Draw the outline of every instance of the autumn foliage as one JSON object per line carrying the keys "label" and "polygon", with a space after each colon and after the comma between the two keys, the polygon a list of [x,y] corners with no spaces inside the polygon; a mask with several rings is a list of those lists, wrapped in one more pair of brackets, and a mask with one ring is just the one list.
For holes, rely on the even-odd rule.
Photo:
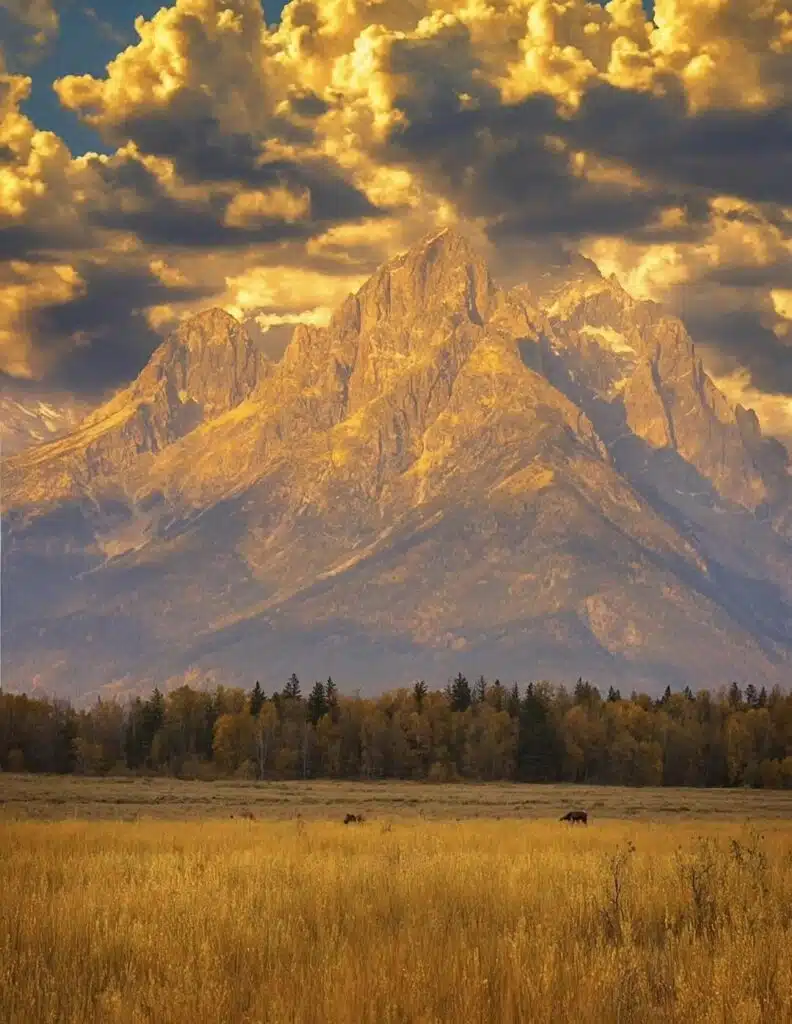
{"label": "autumn foliage", "polygon": [[430,691],[423,682],[374,698],[342,696],[333,681],[316,682],[305,696],[295,674],[278,693],[267,696],[258,683],[249,691],[219,687],[211,692],[183,686],[164,695],[158,689],[148,698],[128,702],[102,701],[80,712],[65,703],[0,693],[0,769],[95,774],[157,772],[197,778],[397,778],[435,781],[472,780],[561,781],[631,785],[792,787],[792,697],[775,690],[768,694],[749,685],[744,692],[736,684],[720,693],[667,692],[658,700],[637,693],[625,700],[613,689],[606,697],[581,679],[572,691],[543,684],[507,687],[481,679],[471,684],[461,673],[442,691]]}

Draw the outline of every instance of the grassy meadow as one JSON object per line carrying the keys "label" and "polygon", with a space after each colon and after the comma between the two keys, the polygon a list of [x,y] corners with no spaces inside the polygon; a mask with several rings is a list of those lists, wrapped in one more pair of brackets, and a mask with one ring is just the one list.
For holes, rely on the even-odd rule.
{"label": "grassy meadow", "polygon": [[[709,1022],[767,1024],[792,1020],[792,798],[784,793],[592,789],[575,787],[186,783],[0,776],[0,1020],[6,1024],[201,1024],[409,1022]],[[592,812],[590,827],[565,826],[554,819],[577,805]],[[364,811],[366,823],[345,828],[340,819],[344,810]]]}

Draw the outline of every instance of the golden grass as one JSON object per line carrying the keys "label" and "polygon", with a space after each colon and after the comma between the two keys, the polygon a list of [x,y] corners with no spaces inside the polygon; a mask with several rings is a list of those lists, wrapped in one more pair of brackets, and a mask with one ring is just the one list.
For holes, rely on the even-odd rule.
{"label": "golden grass", "polygon": [[265,1024],[491,1022],[711,1022],[761,1024],[792,1021],[792,826],[770,821],[755,832],[742,825],[714,822],[601,822],[585,829],[548,821],[425,821],[414,818],[350,826],[324,821],[5,822],[0,829],[0,1020],[7,1024],[210,1024]]}

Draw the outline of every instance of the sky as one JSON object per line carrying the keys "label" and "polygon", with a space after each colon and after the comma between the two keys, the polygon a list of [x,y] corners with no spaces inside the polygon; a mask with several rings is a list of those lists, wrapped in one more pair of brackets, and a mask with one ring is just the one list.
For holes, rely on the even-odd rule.
{"label": "sky", "polygon": [[792,438],[792,0],[658,0],[652,9],[636,0],[297,0],[286,5],[255,0],[113,0],[0,0],[0,379],[38,382],[93,396],[113,392],[138,372],[165,332],[194,310],[217,304],[281,333],[300,319],[317,324],[382,261],[437,227],[459,222],[519,267],[521,246],[537,242],[582,251],[638,298],[654,299],[685,320],[711,372],[733,400],[756,407],[769,431]]}

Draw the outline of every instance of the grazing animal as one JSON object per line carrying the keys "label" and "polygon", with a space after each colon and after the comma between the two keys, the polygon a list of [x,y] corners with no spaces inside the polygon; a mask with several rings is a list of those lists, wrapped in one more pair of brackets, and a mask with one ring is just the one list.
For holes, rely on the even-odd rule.
{"label": "grazing animal", "polygon": [[344,819],[344,824],[347,825],[351,823],[363,823],[364,819],[363,815],[358,815],[350,813],[347,813]]}
{"label": "grazing animal", "polygon": [[581,823],[587,826],[588,816],[586,811],[577,810],[568,812],[566,815],[562,816],[560,820],[572,823]]}

